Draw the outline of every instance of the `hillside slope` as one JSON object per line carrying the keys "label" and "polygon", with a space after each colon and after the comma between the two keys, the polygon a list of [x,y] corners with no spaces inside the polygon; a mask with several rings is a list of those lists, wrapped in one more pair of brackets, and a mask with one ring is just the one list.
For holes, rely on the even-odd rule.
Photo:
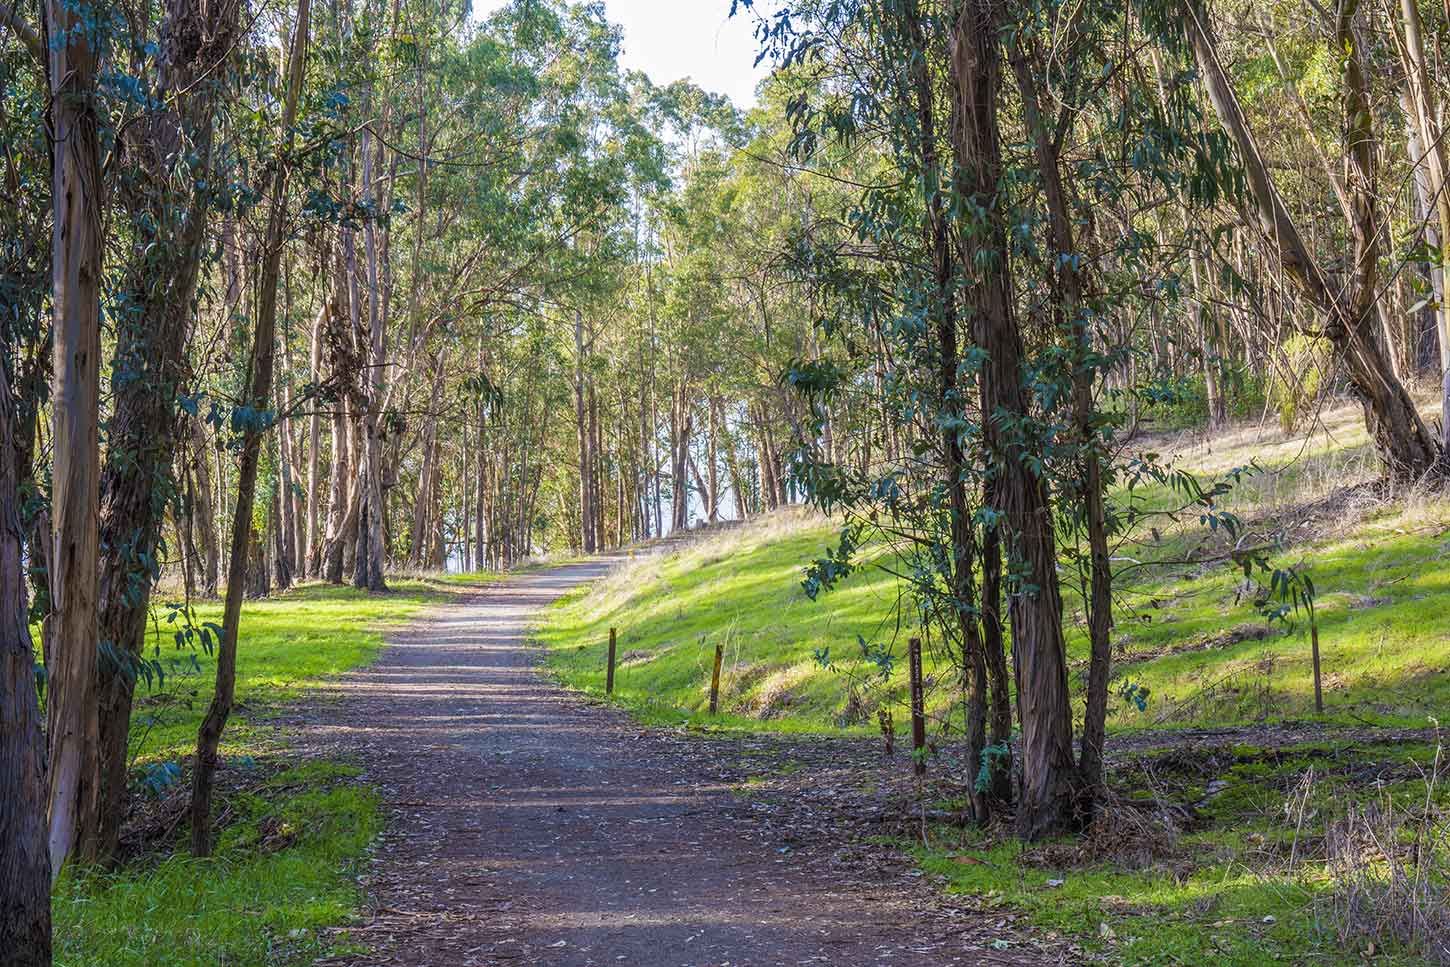
{"label": "hillside slope", "polygon": [[[642,550],[604,583],[566,599],[539,632],[553,670],[570,685],[602,693],[608,628],[620,632],[617,695],[650,720],[680,721],[706,709],[713,648],[726,646],[721,705],[727,722],[783,729],[876,728],[878,707],[893,708],[900,727],[905,661],[898,660],[885,681],[861,658],[860,640],[883,644],[902,657],[914,620],[909,605],[899,608],[896,582],[881,568],[864,568],[815,602],[799,586],[803,567],[836,540],[837,524],[798,508],[695,536],[662,552]],[[1309,574],[1315,586],[1328,715],[1333,719],[1417,724],[1450,701],[1450,609],[1441,604],[1450,576],[1450,501],[1429,492],[1380,493],[1368,483],[1374,471],[1356,409],[1343,407],[1325,414],[1321,430],[1308,438],[1284,438],[1276,428],[1241,427],[1215,436],[1186,434],[1147,441],[1141,449],[1159,449],[1195,473],[1216,474],[1255,462],[1259,466],[1226,501],[1245,523],[1240,542],[1274,544],[1271,560]],[[1119,549],[1115,681],[1148,690],[1147,708],[1115,701],[1110,724],[1115,729],[1212,724],[1305,717],[1314,709],[1307,621],[1270,623],[1252,606],[1255,589],[1224,557],[1229,544],[1191,521]],[[1080,598],[1064,569],[1075,690],[1081,688],[1086,661]],[[928,656],[933,712],[948,717],[960,696],[947,663]],[[1146,502],[1168,498],[1149,491]]]}

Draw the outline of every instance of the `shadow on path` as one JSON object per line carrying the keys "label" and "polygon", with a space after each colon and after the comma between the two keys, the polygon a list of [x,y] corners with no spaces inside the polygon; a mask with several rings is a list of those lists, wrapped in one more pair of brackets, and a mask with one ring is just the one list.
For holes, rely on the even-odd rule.
{"label": "shadow on path", "polygon": [[642,730],[616,710],[589,703],[551,683],[533,668],[537,653],[524,642],[538,610],[575,585],[606,573],[612,562],[601,560],[515,576],[463,601],[439,607],[393,637],[380,662],[335,683],[338,702],[326,704],[308,730],[319,743],[362,760],[394,813],[368,876],[369,921],[346,932],[349,945],[368,952],[324,961],[349,967],[527,965],[570,967],[737,967],[1058,963],[991,948],[986,926],[954,912],[928,911],[932,890],[905,880],[898,869],[855,878],[756,827],[749,807],[688,743]]}

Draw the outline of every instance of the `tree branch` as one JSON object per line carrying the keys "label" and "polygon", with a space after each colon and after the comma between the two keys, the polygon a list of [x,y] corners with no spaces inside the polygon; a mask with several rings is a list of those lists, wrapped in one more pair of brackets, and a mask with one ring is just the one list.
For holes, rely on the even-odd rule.
{"label": "tree branch", "polygon": [[46,47],[37,31],[24,21],[19,11],[4,0],[0,0],[0,23],[10,28],[35,60],[38,65],[43,66],[46,60]]}

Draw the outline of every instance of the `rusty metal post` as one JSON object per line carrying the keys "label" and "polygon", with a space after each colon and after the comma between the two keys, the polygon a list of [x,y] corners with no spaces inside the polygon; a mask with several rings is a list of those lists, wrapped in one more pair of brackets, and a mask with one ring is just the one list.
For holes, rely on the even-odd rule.
{"label": "rusty metal post", "polygon": [[911,704],[913,761],[915,773],[920,776],[925,774],[925,747],[926,741],[924,707],[924,694],[921,643],[919,638],[910,638],[909,646],[910,704]]}
{"label": "rusty metal post", "polygon": [[616,657],[616,629],[612,627],[609,630],[609,640],[606,679],[606,695],[612,695],[614,688]]}
{"label": "rusty metal post", "polygon": [[723,643],[716,643],[710,694],[709,714],[713,716],[717,714],[721,672],[723,657]]}

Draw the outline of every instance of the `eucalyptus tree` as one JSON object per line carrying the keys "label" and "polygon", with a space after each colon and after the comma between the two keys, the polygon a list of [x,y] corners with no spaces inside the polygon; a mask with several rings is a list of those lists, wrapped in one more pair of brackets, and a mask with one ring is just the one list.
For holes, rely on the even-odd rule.
{"label": "eucalyptus tree", "polygon": [[111,409],[101,481],[99,636],[103,656],[99,664],[101,802],[98,855],[110,857],[117,848],[126,803],[129,725],[152,589],[160,574],[162,526],[167,508],[179,497],[173,479],[173,453],[184,430],[189,433],[187,352],[196,320],[196,290],[207,246],[210,209],[225,199],[226,174],[214,155],[214,117],[235,87],[230,65],[238,35],[239,4],[234,0],[210,4],[171,0],[161,21],[155,59],[138,70],[150,108],[125,129],[125,168],[116,189],[129,247],[112,315],[117,343],[111,358]]}
{"label": "eucalyptus tree", "polygon": [[110,9],[51,0],[46,7],[48,69],[52,138],[52,261],[51,300],[53,316],[51,523],[54,535],[48,570],[53,628],[48,701],[50,856],[55,877],[74,850],[85,860],[96,856],[100,802],[95,668],[98,625],[96,574],[99,551],[101,304],[103,238],[101,144],[103,120],[97,79],[113,39]]}
{"label": "eucalyptus tree", "polygon": [[1361,5],[1353,2],[1337,4],[1332,19],[1333,40],[1341,62],[1342,139],[1344,152],[1347,232],[1352,248],[1349,264],[1338,281],[1309,245],[1284,200],[1223,63],[1207,6],[1188,0],[1182,5],[1182,30],[1190,42],[1204,92],[1236,146],[1247,183],[1242,205],[1246,220],[1256,227],[1298,292],[1321,314],[1323,335],[1331,344],[1365,413],[1366,426],[1388,474],[1415,479],[1434,469],[1441,452],[1389,361],[1378,324],[1378,313],[1382,311],[1379,273],[1385,238],[1378,184],[1379,162],[1362,35],[1357,25]]}
{"label": "eucalyptus tree", "polygon": [[[0,85],[12,92],[0,114],[0,140],[8,146],[4,178],[0,182],[0,290],[0,784],[7,792],[0,804],[0,948],[16,967],[45,967],[51,960],[50,863],[47,818],[46,748],[38,691],[42,680],[30,628],[33,613],[27,590],[27,570],[35,577],[39,563],[33,553],[46,539],[37,536],[43,503],[35,475],[37,438],[48,379],[49,354],[45,296],[49,274],[49,165],[43,132],[49,94],[42,85],[45,51],[39,33],[22,20],[6,24],[10,12],[0,7]],[[23,39],[21,44],[5,43],[6,31]],[[46,611],[43,593],[35,610]]]}
{"label": "eucalyptus tree", "polygon": [[[1109,548],[1133,526],[1134,510],[1112,498],[1121,414],[1107,386],[1133,356],[1122,325],[1152,304],[1173,311],[1178,282],[1177,252],[1140,227],[1141,211],[1168,204],[1190,209],[1212,206],[1236,181],[1223,138],[1205,134],[1184,78],[1174,78],[1167,97],[1131,80],[1139,69],[1140,34],[1161,34],[1162,9],[1078,4],[1070,17],[1054,3],[1008,4],[990,0],[949,3],[884,1],[783,5],[762,20],[761,36],[799,83],[787,115],[801,159],[839,179],[841,153],[850,151],[857,190],[836,220],[845,231],[801,233],[791,270],[818,292],[817,318],[835,350],[796,361],[788,377],[810,404],[810,426],[799,438],[792,470],[818,505],[847,515],[841,543],[807,570],[807,591],[817,594],[851,575],[862,547],[883,542],[894,549],[921,626],[960,666],[975,816],[984,821],[995,805],[1013,806],[1019,834],[1031,839],[1078,827],[1091,817],[1101,778],[1114,588]],[[857,467],[839,459],[820,443],[829,407],[853,394],[875,395],[912,444],[891,459]],[[1078,570],[1087,617],[1089,654],[1082,757],[1075,758],[1061,560]],[[1204,516],[1217,515],[1213,497],[1191,492]],[[1008,786],[1014,744],[1021,759],[1016,790]],[[1166,469],[1139,459],[1143,474],[1163,480]],[[1015,693],[1020,738],[1012,742],[1011,698]],[[1106,217],[1123,218],[1121,231],[1096,224]],[[1105,78],[1126,78],[1108,98]],[[1003,652],[1010,625],[1013,672]]]}

